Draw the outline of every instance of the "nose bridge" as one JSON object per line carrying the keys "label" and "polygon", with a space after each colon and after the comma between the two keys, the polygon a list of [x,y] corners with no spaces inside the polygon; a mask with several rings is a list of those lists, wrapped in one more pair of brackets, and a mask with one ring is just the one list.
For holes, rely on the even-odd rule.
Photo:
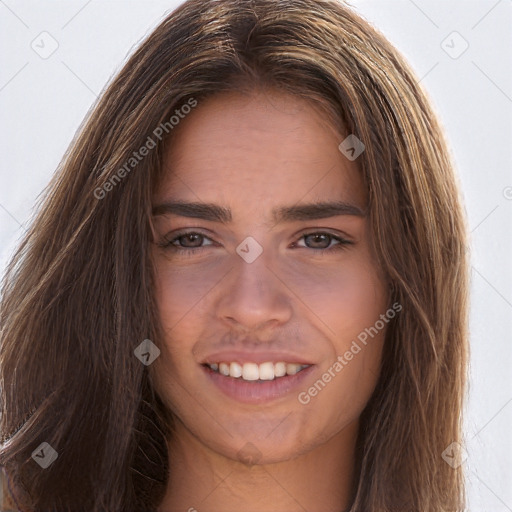
{"label": "nose bridge", "polygon": [[[237,296],[239,300],[244,300],[249,299],[252,304],[255,305],[263,301],[268,301],[271,295],[276,292],[275,287],[275,283],[271,282],[276,278],[269,269],[271,262],[271,256],[269,250],[264,251],[253,260],[247,260],[242,256],[238,256],[234,264],[235,275],[232,286],[233,296]],[[249,254],[253,249],[251,248]]]}

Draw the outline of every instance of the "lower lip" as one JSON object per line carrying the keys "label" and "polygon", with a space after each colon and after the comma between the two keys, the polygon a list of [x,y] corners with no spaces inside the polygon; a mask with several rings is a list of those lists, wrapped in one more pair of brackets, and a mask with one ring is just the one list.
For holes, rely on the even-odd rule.
{"label": "lower lip", "polygon": [[225,376],[206,367],[202,366],[203,370],[212,383],[226,395],[231,398],[239,402],[250,404],[260,404],[281,398],[293,392],[297,392],[302,383],[313,371],[314,365],[311,365],[294,375],[281,377],[268,381],[247,381],[240,378],[236,378]]}

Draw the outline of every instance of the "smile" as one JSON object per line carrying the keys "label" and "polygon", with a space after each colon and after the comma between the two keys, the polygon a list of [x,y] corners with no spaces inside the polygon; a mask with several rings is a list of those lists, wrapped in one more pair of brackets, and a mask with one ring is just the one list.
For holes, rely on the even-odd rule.
{"label": "smile", "polygon": [[283,360],[260,362],[262,363],[230,361],[225,360],[217,363],[207,362],[201,365],[206,378],[213,386],[225,396],[233,400],[249,405],[262,404],[280,399],[293,399],[315,369],[316,365],[281,361]]}

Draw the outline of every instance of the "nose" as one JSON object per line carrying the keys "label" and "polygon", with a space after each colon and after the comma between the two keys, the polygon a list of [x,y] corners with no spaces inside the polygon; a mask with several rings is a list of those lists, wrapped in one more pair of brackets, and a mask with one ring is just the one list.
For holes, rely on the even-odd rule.
{"label": "nose", "polygon": [[292,316],[292,293],[276,272],[264,253],[252,263],[248,263],[236,255],[233,269],[219,285],[217,304],[217,317],[230,326],[246,331],[253,331],[269,325],[275,326],[286,323]]}

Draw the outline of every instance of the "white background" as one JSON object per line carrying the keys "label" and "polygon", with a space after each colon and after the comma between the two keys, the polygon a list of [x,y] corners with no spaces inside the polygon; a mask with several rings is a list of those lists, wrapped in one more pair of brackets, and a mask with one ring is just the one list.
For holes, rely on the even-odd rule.
{"label": "white background", "polygon": [[[512,336],[512,14],[512,0],[444,1],[422,0],[352,0],[353,7],[385,34],[409,61],[439,114],[447,134],[460,179],[472,236],[471,377],[466,422],[466,447],[469,457],[465,463],[470,511],[512,512]],[[179,1],[64,0],[0,0],[0,147],[1,151],[0,232],[0,269],[4,269],[7,259],[28,224],[37,198],[50,179],[81,121],[97,96],[135,47]],[[45,30],[59,43],[56,51],[45,60],[30,45],[51,49],[49,36],[39,36]],[[459,56],[467,43],[469,47]]]}

